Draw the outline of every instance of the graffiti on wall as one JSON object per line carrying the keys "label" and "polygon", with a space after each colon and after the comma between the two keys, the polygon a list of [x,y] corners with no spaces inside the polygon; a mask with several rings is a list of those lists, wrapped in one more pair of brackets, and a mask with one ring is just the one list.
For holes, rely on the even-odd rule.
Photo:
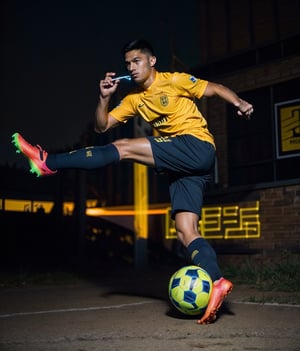
{"label": "graffiti on wall", "polygon": [[[211,239],[233,239],[240,238],[247,239],[260,237],[260,232],[259,201],[257,201],[253,204],[245,204],[245,208],[242,204],[236,205],[229,205],[211,206],[203,207],[202,212],[201,219],[198,224],[200,233],[204,238]],[[166,217],[166,226],[165,231],[166,235],[166,239],[175,239],[176,235],[175,222],[171,219],[170,210]]]}

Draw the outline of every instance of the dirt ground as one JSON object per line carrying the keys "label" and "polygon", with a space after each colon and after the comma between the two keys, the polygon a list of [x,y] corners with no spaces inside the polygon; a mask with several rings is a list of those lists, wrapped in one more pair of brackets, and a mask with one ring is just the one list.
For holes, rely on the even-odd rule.
{"label": "dirt ground", "polygon": [[209,351],[220,350],[224,351],[235,350],[293,351],[300,350],[300,305],[250,303],[253,297],[263,297],[262,293],[246,286],[236,285],[219,312],[217,321],[209,325],[197,325],[195,317],[182,316],[171,307],[167,297],[167,284],[171,271],[157,272],[111,272],[107,275],[99,275],[98,279],[88,279],[75,283],[64,285],[36,286],[17,288],[0,288],[0,351],[89,351],[112,350],[133,351],[137,350],[150,351],[193,351],[202,350]]}

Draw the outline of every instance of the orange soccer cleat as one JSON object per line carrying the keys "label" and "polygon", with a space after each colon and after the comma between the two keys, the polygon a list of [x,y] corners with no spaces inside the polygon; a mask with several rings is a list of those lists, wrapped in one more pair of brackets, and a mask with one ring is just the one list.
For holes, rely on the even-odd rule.
{"label": "orange soccer cleat", "polygon": [[213,283],[213,288],[209,302],[205,312],[201,319],[196,322],[199,324],[208,324],[214,322],[216,319],[216,315],[223,302],[224,298],[232,291],[233,285],[230,281],[225,279],[226,278],[221,278],[217,281]]}

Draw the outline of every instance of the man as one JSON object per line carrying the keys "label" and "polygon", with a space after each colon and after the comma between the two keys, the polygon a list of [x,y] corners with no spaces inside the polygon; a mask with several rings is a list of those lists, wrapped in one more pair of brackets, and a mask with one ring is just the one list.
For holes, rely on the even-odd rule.
{"label": "man", "polygon": [[249,119],[253,111],[252,105],[238,97],[236,93],[219,84],[196,78],[185,73],[158,72],[155,67],[156,58],[151,44],[144,40],[134,40],[125,45],[123,51],[126,67],[136,86],[126,95],[118,106],[109,111],[110,100],[121,80],[115,78],[115,72],[108,72],[104,79],[99,82],[100,94],[95,116],[95,131],[101,134],[137,115],[148,122],[160,135],[159,137],[151,136],[117,140],[109,145],[84,148],[67,153],[50,155],[39,146],[32,146],[18,133],[13,134],[13,141],[18,151],[28,158],[32,172],[39,176],[54,175],[58,169],[67,168],[96,169],[112,163],[126,160],[143,164],[155,168],[157,172],[168,173],[172,213],[176,228],[178,238],[185,248],[193,264],[199,265],[209,273],[213,282],[213,290],[206,311],[198,323],[207,324],[214,321],[218,310],[227,294],[231,292],[233,284],[222,276],[214,250],[198,231],[198,223],[201,213],[204,192],[215,160],[215,146],[213,137],[207,127],[207,123],[194,102],[195,98],[218,96],[236,107],[238,115]]}

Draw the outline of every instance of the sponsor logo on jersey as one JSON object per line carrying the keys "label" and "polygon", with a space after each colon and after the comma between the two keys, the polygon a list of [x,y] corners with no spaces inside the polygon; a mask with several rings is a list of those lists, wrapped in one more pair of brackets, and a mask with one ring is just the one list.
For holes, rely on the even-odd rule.
{"label": "sponsor logo on jersey", "polygon": [[168,120],[167,116],[162,116],[158,118],[151,122],[151,124],[154,125],[152,126],[156,128],[167,122],[167,118]]}

